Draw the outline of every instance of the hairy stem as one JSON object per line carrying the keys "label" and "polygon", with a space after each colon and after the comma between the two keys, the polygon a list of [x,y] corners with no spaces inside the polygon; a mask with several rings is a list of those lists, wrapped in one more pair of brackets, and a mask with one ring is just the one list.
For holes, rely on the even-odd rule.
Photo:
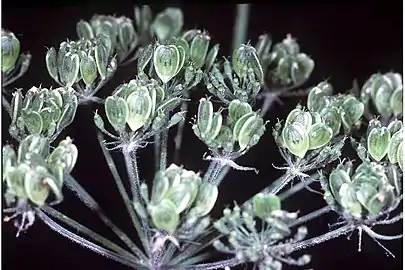
{"label": "hairy stem", "polygon": [[[143,203],[141,199],[140,190],[140,182],[137,162],[136,158],[137,158],[135,149],[130,152],[127,146],[123,149],[123,153],[129,179],[131,185],[131,189],[134,203],[135,202]],[[138,233],[146,252],[149,254],[149,243],[150,237],[147,225],[145,220],[141,218],[141,229]]]}
{"label": "hairy stem", "polygon": [[130,267],[131,268],[135,269],[142,266],[126,257],[99,246],[75,234],[64,228],[58,224],[50,218],[42,211],[40,209],[36,209],[36,213],[39,218],[49,227],[56,232],[65,237],[80,245],[89,249],[94,252],[106,257],[107,258],[115,261]]}
{"label": "hairy stem", "polygon": [[291,223],[288,225],[291,227],[297,226],[309,221],[322,215],[327,213],[332,210],[330,206],[328,205],[324,207],[316,210],[303,216],[302,216],[295,220]]}
{"label": "hairy stem", "polygon": [[159,171],[160,165],[160,161],[161,155],[160,157],[161,145],[161,134],[159,133],[154,136],[154,147],[155,165],[155,170],[156,172]]}
{"label": "hairy stem", "polygon": [[131,259],[131,260],[136,261],[140,259],[135,256],[114,243],[108,239],[98,234],[67,216],[53,208],[49,206],[45,205],[40,208],[47,214],[71,227],[90,238],[107,248],[121,255]]}
{"label": "hairy stem", "polygon": [[[99,132],[97,136],[100,145],[108,166],[112,174],[116,184],[119,192],[123,200],[128,212],[134,226],[139,234],[142,234],[140,222],[137,216],[134,208],[125,188],[122,180],[119,174],[112,157],[111,155],[104,145],[103,140],[103,135]],[[146,248],[145,245],[144,248]]]}
{"label": "hairy stem", "polygon": [[210,163],[210,164],[205,175],[204,176],[204,181],[217,185],[219,185],[219,176],[221,171],[224,166],[221,162],[216,160],[212,160]]}
{"label": "hairy stem", "polygon": [[295,178],[295,175],[290,173],[285,173],[285,174],[274,182],[268,187],[264,189],[261,193],[272,194],[276,194],[280,192],[283,188]]}
{"label": "hairy stem", "polygon": [[168,139],[168,130],[164,130],[161,134],[160,141],[160,149],[159,170],[161,171],[166,169],[167,165],[167,157]]}
{"label": "hairy stem", "polygon": [[349,224],[319,236],[314,237],[300,242],[284,244],[273,247],[277,249],[281,248],[283,249],[287,247],[289,252],[292,252],[300,250],[317,245],[318,244],[322,243],[352,232],[355,228],[355,226],[351,224]]}
{"label": "hairy stem", "polygon": [[308,186],[316,180],[311,176],[311,178],[307,179],[303,180],[305,181],[300,181],[300,182],[294,185],[289,189],[279,195],[280,200],[284,200],[295,194]]}
{"label": "hairy stem", "polygon": [[234,27],[233,46],[233,50],[237,49],[238,47],[246,41],[247,32],[248,28],[249,13],[250,9],[250,4],[237,4],[236,7],[236,14]]}
{"label": "hairy stem", "polygon": [[64,182],[68,188],[72,190],[85,205],[96,213],[106,226],[110,228],[131,250],[135,254],[140,257],[142,257],[143,253],[129,237],[110,220],[104,212],[99,205],[94,199],[72,176],[68,175],[65,182]]}
{"label": "hairy stem", "polygon": [[141,202],[140,189],[140,183],[138,167],[137,162],[137,153],[135,148],[131,151],[128,147],[124,147],[122,152],[124,157],[126,167],[130,183],[133,201]]}
{"label": "hairy stem", "polygon": [[[188,102],[187,100],[183,100],[181,106],[181,111],[185,113],[184,118],[184,120],[179,122],[178,124],[178,128],[176,136],[174,140],[175,144],[174,162],[177,164],[179,162],[180,156],[180,152],[182,141],[185,123],[186,121],[188,106]],[[185,92],[184,95],[185,99],[188,99],[189,97],[188,92]]]}

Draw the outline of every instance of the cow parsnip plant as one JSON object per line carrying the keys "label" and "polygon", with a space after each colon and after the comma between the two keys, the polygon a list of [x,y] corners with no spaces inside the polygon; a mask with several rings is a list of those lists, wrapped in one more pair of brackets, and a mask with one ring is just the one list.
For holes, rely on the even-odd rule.
{"label": "cow parsnip plant", "polygon": [[[403,78],[399,73],[374,74],[361,87],[355,87],[347,93],[333,94],[332,86],[327,80],[308,88],[307,104],[298,104],[286,118],[275,123],[268,123],[264,117],[275,98],[302,93],[292,91],[306,82],[315,67],[314,60],[301,51],[295,39],[290,34],[282,41],[273,45],[268,35],[261,35],[254,46],[250,43],[238,45],[228,59],[219,57],[219,45],[213,41],[207,31],[196,29],[183,29],[183,12],[176,8],[168,8],[154,17],[149,6],[135,7],[135,19],[105,15],[96,15],[88,21],[82,20],[77,23],[77,40],[61,42],[58,50],[51,47],[45,55],[46,69],[59,86],[46,88],[41,86],[15,90],[9,104],[6,99],[3,104],[12,119],[8,132],[18,143],[18,147],[3,145],[2,158],[6,221],[13,220],[18,234],[26,230],[38,219],[63,236],[99,254],[135,269],[222,269],[248,263],[259,269],[277,270],[286,265],[304,266],[311,261],[310,254],[295,256],[294,252],[355,232],[359,232],[359,251],[364,232],[382,246],[379,241],[399,239],[402,235],[387,236],[376,232],[375,225],[389,225],[402,220],[403,140]],[[78,106],[89,102],[103,103],[106,118],[95,112],[94,120],[101,149],[140,240],[139,246],[107,217],[101,207],[71,174],[80,153],[71,138],[58,137],[74,120]],[[286,163],[276,168],[286,171],[283,176],[271,182],[268,187],[243,204],[224,209],[222,217],[216,220],[210,217],[220,191],[219,186],[230,169],[258,172],[256,168],[239,166],[236,161],[258,144],[262,136],[270,136],[270,129]],[[180,148],[191,90],[202,87],[208,91],[199,101],[197,114],[192,118],[191,127],[197,137],[207,148],[207,153],[203,158],[211,162],[204,175],[185,169],[181,164],[167,164],[168,129],[177,126],[176,154]],[[125,249],[56,210],[54,206],[63,202],[64,185],[74,192],[126,245]],[[1,40],[3,89],[24,74],[28,67],[30,55],[20,53],[20,43],[12,32],[2,30]],[[323,196],[326,206],[304,216],[283,210],[282,201],[305,188],[312,190],[314,196]],[[137,151],[152,142],[155,150],[156,166],[155,176],[151,184],[139,180]],[[95,96],[116,71],[132,61],[137,61],[137,75],[118,87],[105,99]],[[339,220],[329,232],[311,237],[305,223],[330,211],[335,212]],[[121,178],[110,153],[113,149],[120,151],[126,164],[127,177]],[[228,254],[227,260],[207,263],[214,252]],[[341,153],[347,147],[356,149],[357,156],[346,156]],[[130,193],[124,187],[124,181],[130,182]],[[261,99],[263,106],[258,110],[257,101]]]}

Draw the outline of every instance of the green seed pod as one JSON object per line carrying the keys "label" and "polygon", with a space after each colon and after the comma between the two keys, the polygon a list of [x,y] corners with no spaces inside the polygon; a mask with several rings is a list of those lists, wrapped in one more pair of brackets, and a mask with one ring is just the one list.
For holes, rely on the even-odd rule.
{"label": "green seed pod", "polygon": [[23,163],[15,167],[12,167],[8,168],[7,172],[5,172],[4,171],[6,180],[7,186],[10,189],[11,193],[20,198],[25,198],[27,197],[24,186],[24,179],[27,174],[31,169],[27,164]]}
{"label": "green seed pod", "polygon": [[156,72],[158,76],[162,81],[165,85],[169,81],[178,73],[180,65],[180,53],[178,49],[175,45],[160,45],[155,48],[153,58],[154,67]]}
{"label": "green seed pod", "polygon": [[233,69],[239,78],[243,78],[247,72],[248,68],[252,68],[257,80],[261,83],[264,77],[263,70],[255,50],[252,46],[246,45],[241,45],[239,48],[234,50],[232,57],[232,65]]}
{"label": "green seed pod", "polygon": [[76,25],[76,31],[79,38],[89,40],[95,37],[94,36],[93,30],[90,24],[87,22],[83,20],[80,20]]}
{"label": "green seed pod", "polygon": [[190,209],[189,214],[190,217],[197,218],[203,217],[209,214],[210,212],[213,208],[217,200],[218,196],[218,189],[216,185],[206,182],[202,182],[199,187],[198,194],[194,202],[194,207]]}
{"label": "green seed pod", "polygon": [[67,52],[64,56],[62,61],[62,65],[60,67],[61,82],[67,87],[71,87],[77,80],[79,73],[80,64],[80,60],[78,54]]}
{"label": "green seed pod", "polygon": [[78,105],[78,100],[76,96],[72,93],[68,100],[64,100],[64,106],[59,120],[56,127],[57,131],[60,131],[65,128],[73,122],[76,112]]}
{"label": "green seed pod", "polygon": [[38,134],[30,134],[21,141],[19,146],[18,149],[17,159],[17,163],[21,163],[26,161],[28,153],[32,153],[40,155],[47,155],[47,151],[49,150],[49,143],[46,138]]}
{"label": "green seed pod", "polygon": [[183,38],[179,37],[172,37],[171,43],[175,45],[184,49],[185,53],[185,57],[187,60],[190,55],[190,46],[188,42]]}
{"label": "green seed pod", "polygon": [[83,80],[86,85],[92,85],[95,80],[96,80],[98,73],[97,74],[98,71],[96,61],[93,56],[89,54],[86,55],[86,54],[81,57],[80,66],[80,73]]}
{"label": "green seed pod", "polygon": [[128,105],[129,111],[127,122],[132,131],[136,131],[144,125],[149,119],[152,113],[152,101],[151,97],[147,94],[147,90],[145,87],[145,92],[134,92],[129,95],[126,101]]}
{"label": "green seed pod", "polygon": [[329,143],[333,136],[333,130],[325,124],[323,123],[319,123],[311,126],[310,130],[308,134],[309,140],[309,149],[307,150],[311,150],[321,148],[325,146],[325,145]]}
{"label": "green seed pod", "polygon": [[186,209],[190,207],[194,200],[198,190],[198,185],[194,182],[183,182],[176,185],[172,185],[172,186],[169,190],[165,196],[166,199],[168,199],[175,204],[176,208],[176,213],[179,214],[186,210]]}
{"label": "green seed pod", "polygon": [[201,98],[199,102],[198,112],[197,117],[197,123],[198,129],[200,133],[201,138],[205,138],[211,129],[212,125],[214,112],[213,111],[213,106],[212,102],[208,99],[204,98]]}
{"label": "green seed pod", "polygon": [[392,206],[395,202],[395,197],[394,190],[391,186],[387,186],[377,194],[376,193],[372,199],[368,202],[367,208],[370,213],[376,216],[381,215],[381,212],[388,209],[392,207]]}
{"label": "green seed pod", "polygon": [[215,138],[219,135],[222,125],[223,119],[222,115],[220,111],[213,113],[213,116],[210,130],[209,130],[205,136],[205,140],[208,142],[215,140]]}
{"label": "green seed pod", "polygon": [[196,69],[199,69],[204,65],[208,51],[209,47],[210,40],[210,36],[205,32],[202,33],[195,36],[191,43],[190,50],[190,57],[193,62]]}
{"label": "green seed pod", "polygon": [[141,10],[139,7],[135,7],[134,14],[135,12],[135,20],[137,28],[141,30],[141,32],[145,32],[150,26],[150,25],[152,18],[152,12],[150,7],[146,5],[141,6]]}
{"label": "green seed pod", "polygon": [[14,68],[20,54],[20,43],[19,41],[12,32],[3,32],[2,30],[1,43],[1,67],[3,72],[7,72]]}
{"label": "green seed pod", "polygon": [[[392,110],[390,106],[390,99],[393,92],[393,89],[389,87],[388,83],[383,83],[378,89],[375,94],[374,102],[377,110],[381,116],[385,117],[389,117],[391,115],[392,111]],[[402,106],[401,109],[402,111]]]}
{"label": "green seed pod", "polygon": [[53,89],[48,92],[48,100],[51,101],[51,99],[54,103],[56,105],[60,108],[62,108],[63,104],[63,100],[62,96],[60,92],[60,90],[63,90],[63,88],[56,88],[58,89]]}
{"label": "green seed pod", "polygon": [[118,30],[118,40],[121,46],[124,50],[128,50],[133,46],[132,44],[136,43],[137,36],[132,22],[129,18],[123,17],[120,18],[120,26]]}
{"label": "green seed pod", "polygon": [[282,131],[282,136],[286,146],[289,151],[300,158],[304,158],[305,155],[309,148],[309,137],[307,132],[305,128],[302,124],[296,122],[285,126]]}
{"label": "green seed pod", "polygon": [[32,110],[25,112],[23,115],[23,119],[25,126],[30,134],[38,134],[42,132],[43,128],[43,124],[42,119],[39,113],[34,111],[30,111]]}
{"label": "green seed pod", "polygon": [[387,128],[391,135],[392,135],[398,131],[402,129],[403,125],[401,120],[396,119],[392,121],[389,124]]}
{"label": "green seed pod", "polygon": [[355,123],[362,117],[364,110],[364,104],[359,101],[354,97],[352,96],[348,96],[344,101],[342,105],[342,107],[345,112],[345,114],[347,114],[350,120],[350,122],[354,124]]}
{"label": "green seed pod", "polygon": [[326,108],[324,108],[320,113],[321,116],[324,120],[326,125],[328,125],[333,131],[333,135],[335,136],[339,133],[341,126],[341,116],[340,116],[338,108],[334,107]]}
{"label": "green seed pod", "polygon": [[397,154],[399,146],[402,142],[404,138],[403,134],[403,130],[400,130],[398,131],[392,135],[388,145],[388,150],[387,155],[390,162],[394,164],[397,163]]}
{"label": "green seed pod", "polygon": [[182,38],[186,40],[186,41],[190,43],[194,38],[196,36],[201,33],[201,31],[197,29],[192,29],[188,30],[183,33]]}
{"label": "green seed pod", "polygon": [[332,87],[329,83],[325,82],[321,82],[321,83],[311,89],[308,95],[307,102],[307,106],[310,111],[319,111],[323,109],[326,104],[326,100],[325,98],[331,95],[333,91]]}
{"label": "green seed pod", "polygon": [[377,127],[372,129],[368,135],[367,142],[367,148],[369,153],[374,160],[379,161],[383,159],[387,153],[388,151],[388,147],[391,137],[390,133],[389,132],[386,127]]}
{"label": "green seed pod", "polygon": [[153,184],[151,199],[151,203],[156,204],[157,204],[163,199],[170,187],[169,179],[165,176],[163,172],[157,172],[155,176],[155,178]]}
{"label": "green seed pod", "polygon": [[177,46],[179,45],[176,46],[179,52],[179,62],[178,69],[176,71],[175,75],[177,75],[183,67],[185,62],[186,57],[186,53],[185,49],[181,46]]}
{"label": "green seed pod", "polygon": [[43,124],[42,132],[46,132],[51,125],[52,122],[56,122],[54,120],[54,113],[52,109],[53,108],[48,107],[44,107],[39,113],[41,117]]}
{"label": "green seed pod", "polygon": [[99,37],[99,38],[95,47],[94,54],[95,52],[95,59],[97,67],[98,72],[102,80],[106,79],[107,74],[108,58],[109,60],[110,51],[108,47],[109,43],[106,47],[106,44],[110,42],[107,38],[103,37]]}
{"label": "green seed pod", "polygon": [[255,114],[248,119],[246,121],[243,125],[238,135],[238,141],[240,149],[240,151],[242,151],[254,144],[258,143],[257,142],[251,143],[252,139],[258,141],[257,135],[260,138],[264,131],[264,125],[263,120],[259,115]]}
{"label": "green seed pod", "polygon": [[94,123],[98,129],[99,128],[101,130],[105,130],[104,122],[100,115],[99,115],[96,110],[96,114],[95,112],[93,119]]}
{"label": "green seed pod", "polygon": [[287,117],[286,121],[286,125],[294,123],[299,123],[303,125],[308,132],[311,127],[312,123],[312,117],[311,113],[303,111],[304,110],[299,109],[295,109],[291,111]]}
{"label": "green seed pod", "polygon": [[177,36],[180,32],[183,26],[184,22],[183,14],[180,8],[166,8],[163,12],[159,13],[155,18],[154,22],[152,23],[151,27],[153,31],[159,40],[162,41],[166,40],[173,36]]}
{"label": "green seed pod", "polygon": [[49,164],[61,166],[62,168],[65,172],[70,173],[74,167],[76,163],[78,156],[78,150],[76,146],[72,143],[72,139],[69,137],[65,138],[67,139],[61,141],[59,144],[52,152],[49,156],[47,160]]}
{"label": "green seed pod", "polygon": [[163,199],[159,204],[155,205],[149,205],[148,208],[153,223],[156,228],[163,230],[170,234],[173,234],[180,222],[180,218],[176,211],[176,205],[168,199]]}
{"label": "green seed pod", "polygon": [[281,209],[281,202],[278,196],[277,196],[273,194],[269,194],[257,193],[253,198],[253,205],[254,211],[256,215],[257,216],[263,220],[265,220],[270,216],[273,211],[276,211]]}
{"label": "green seed pod", "polygon": [[359,203],[357,199],[355,185],[352,183],[343,183],[339,191],[340,203],[344,209],[345,208],[353,217],[360,218],[361,216],[362,211],[362,207],[360,203]]}
{"label": "green seed pod", "polygon": [[249,103],[243,102],[237,99],[235,99],[231,101],[228,106],[228,121],[231,120],[230,122],[232,123],[236,121],[244,115],[248,114],[248,113],[252,112],[252,109]]}
{"label": "green seed pod", "polygon": [[256,44],[255,48],[259,59],[262,59],[265,55],[269,54],[269,53],[271,46],[272,41],[271,40],[268,34],[264,34],[259,36],[258,41]]}
{"label": "green seed pod", "polygon": [[403,171],[403,160],[404,156],[403,145],[405,143],[401,142],[397,150],[397,160],[398,164],[402,171]]}
{"label": "green seed pod", "polygon": [[391,96],[390,101],[390,107],[394,115],[395,116],[402,115],[403,113],[403,90],[402,85],[401,87],[395,90]]}
{"label": "green seed pod", "polygon": [[138,72],[143,71],[152,58],[154,51],[153,44],[149,44],[147,47],[143,48],[139,56],[137,64]]}
{"label": "green seed pod", "polygon": [[119,97],[110,96],[106,98],[105,103],[105,109],[106,115],[110,123],[114,128],[117,132],[123,132],[125,128],[128,119],[129,111],[128,105],[127,103],[123,98]]}
{"label": "green seed pod", "polygon": [[24,186],[26,194],[30,201],[39,206],[44,205],[47,198],[48,198],[50,191],[49,187],[45,182],[45,180],[51,181],[50,180],[52,176],[44,167],[39,166],[34,169],[30,169],[26,174],[24,180]]}
{"label": "green seed pod", "polygon": [[292,63],[291,68],[291,78],[294,84],[299,84],[307,80],[310,76],[315,66],[315,62],[308,56],[304,53],[300,53],[295,56],[295,61]]}
{"label": "green seed pod", "polygon": [[220,46],[221,45],[218,44],[214,45],[208,53],[208,54],[205,60],[205,69],[208,71],[210,71],[214,63],[219,52]]}
{"label": "green seed pod", "polygon": [[323,123],[323,121],[319,113],[317,112],[311,112],[310,115],[311,113],[312,121],[312,125],[320,123]]}
{"label": "green seed pod", "polygon": [[57,53],[54,47],[52,47],[47,51],[45,59],[46,61],[46,65],[48,72],[52,78],[56,81],[58,81],[58,68],[57,57]]}
{"label": "green seed pod", "polygon": [[165,113],[167,113],[173,110],[179,106],[181,102],[181,99],[177,97],[175,97],[167,100],[159,106],[156,110],[157,111],[161,111]]}
{"label": "green seed pod", "polygon": [[391,186],[393,186],[395,190],[395,194],[398,196],[401,196],[402,188],[402,176],[399,171],[398,171],[396,166],[392,165],[388,166],[387,167],[387,177],[389,182]]}
{"label": "green seed pod", "polygon": [[234,141],[238,141],[239,136],[241,132],[241,130],[243,126],[249,118],[256,115],[256,113],[254,112],[250,112],[246,114],[245,114],[238,119],[237,120],[233,128],[233,139]]}
{"label": "green seed pod", "polygon": [[[358,190],[356,192],[356,196],[357,200],[361,203],[363,207],[367,209],[368,211],[374,214],[373,211],[375,209],[371,208],[370,207],[370,201],[377,193],[378,195],[378,190],[370,184],[368,183],[361,183]],[[380,210],[382,209],[378,209],[378,213]]]}

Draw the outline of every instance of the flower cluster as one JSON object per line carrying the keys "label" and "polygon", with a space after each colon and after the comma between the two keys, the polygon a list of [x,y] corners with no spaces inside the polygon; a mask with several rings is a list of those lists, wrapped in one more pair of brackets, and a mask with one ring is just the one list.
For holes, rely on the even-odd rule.
{"label": "flower cluster", "polygon": [[265,34],[260,36],[255,46],[259,58],[262,65],[266,82],[266,85],[301,85],[308,79],[314,69],[315,65],[314,61],[306,54],[300,51],[300,47],[296,40],[289,35],[281,42],[278,43],[271,47],[272,43],[268,35]]}
{"label": "flower cluster", "polygon": [[223,103],[228,104],[234,99],[238,99],[244,102],[249,102],[255,99],[260,92],[264,77],[262,68],[255,48],[249,45],[242,45],[239,48],[235,49],[232,55],[232,59],[231,64],[226,58],[223,64],[223,72],[221,72],[221,68],[219,64],[214,64],[211,71],[204,77],[208,91],[220,99]]}
{"label": "flower cluster", "polygon": [[228,114],[225,120],[223,119],[222,112],[223,108],[214,113],[213,105],[209,98],[200,99],[196,120],[192,128],[197,137],[205,143],[211,150],[220,151],[224,151],[225,153],[238,152],[244,153],[250,148],[257,144],[260,138],[265,133],[265,124],[263,119],[255,112],[254,112],[249,104],[236,99],[231,102],[228,106]]}
{"label": "flower cluster", "polygon": [[143,198],[147,207],[145,209],[140,202],[135,203],[135,208],[141,216],[150,215],[152,223],[154,227],[171,235],[175,235],[179,238],[186,238],[190,240],[188,236],[192,234],[194,238],[199,234],[190,228],[204,224],[203,231],[208,225],[204,219],[200,219],[207,216],[214,206],[218,195],[218,190],[216,186],[202,181],[201,177],[197,174],[176,165],[172,164],[165,171],[161,171],[156,174],[153,184],[151,196],[149,200],[147,184],[143,184]]}
{"label": "flower cluster", "polygon": [[11,146],[3,146],[3,181],[6,182],[8,194],[21,199],[27,199],[36,205],[43,205],[47,199],[51,190],[56,197],[56,202],[60,202],[63,197],[61,192],[64,173],[70,173],[76,162],[78,154],[78,150],[69,137],[61,141],[57,147],[50,152],[50,146],[47,139],[37,134],[33,134],[28,136],[20,143],[17,154]]}
{"label": "flower cluster", "polygon": [[56,138],[56,136],[72,122],[75,116],[78,103],[77,97],[75,95],[73,89],[58,88],[52,89],[32,87],[23,95],[21,90],[16,90],[13,94],[11,105],[11,123],[9,129],[10,134],[19,141],[31,134],[42,134],[52,141]]}
{"label": "flower cluster", "polygon": [[12,32],[2,29],[1,32],[1,61],[2,79],[2,83],[3,87],[10,84],[23,75],[27,71],[30,64],[31,56],[30,54],[20,54],[20,42]]}
{"label": "flower cluster", "polygon": [[58,52],[53,46],[48,50],[45,58],[48,71],[51,77],[60,85],[66,87],[73,87],[79,97],[79,101],[85,101],[92,97],[111,77],[114,74],[117,67],[117,61],[113,54],[113,49],[110,38],[101,34],[92,39],[82,39],[78,41],[65,41],[60,44]]}
{"label": "flower cluster", "polygon": [[362,147],[367,148],[367,152],[372,159],[377,162],[382,161],[385,157],[390,163],[394,164],[398,164],[402,171],[403,165],[403,157],[404,153],[403,146],[404,132],[401,121],[392,121],[388,127],[383,127],[380,121],[376,120],[372,120],[369,124],[369,128],[367,134],[367,144]]}
{"label": "flower cluster", "polygon": [[[169,97],[161,85],[155,79],[149,79],[145,76],[140,76],[139,78],[131,81],[118,87],[112,96],[107,97],[104,105],[107,118],[109,122],[122,139],[139,142],[146,139],[155,134],[176,124],[183,119],[181,112],[176,113],[170,119],[169,114],[180,105],[179,89]],[[94,120],[97,126],[108,135],[115,138],[115,136],[105,130],[104,123],[101,117],[96,112]]]}
{"label": "flower cluster", "polygon": [[373,217],[378,217],[395,209],[401,201],[402,191],[401,174],[393,167],[389,166],[387,167],[379,163],[367,161],[364,161],[355,169],[352,162],[343,163],[338,165],[329,176],[328,184],[324,185],[325,191],[324,198],[329,204],[336,207],[343,213],[347,213],[355,219],[365,219]]}
{"label": "flower cluster", "polygon": [[390,73],[382,74],[378,73],[373,75],[366,81],[361,90],[361,100],[369,110],[370,102],[372,106],[382,118],[385,121],[389,120],[390,117],[402,117],[403,113],[403,86],[402,75],[398,73],[388,72]]}
{"label": "flower cluster", "polygon": [[[223,217],[214,222],[214,226],[227,240],[227,244],[220,240],[215,240],[213,244],[214,248],[221,252],[235,255],[237,259],[243,262],[252,262],[261,269],[277,270],[282,268],[282,263],[301,266],[310,262],[310,256],[306,254],[297,259],[290,258],[288,249],[274,249],[278,244],[299,242],[306,237],[307,233],[306,227],[300,227],[295,235],[292,234],[289,224],[297,218],[297,213],[291,213],[281,210],[281,205],[280,200],[276,195],[258,193],[253,199],[253,204],[247,204],[243,211],[239,206],[235,205],[233,209],[225,208],[223,212]],[[262,224],[261,228],[258,224]]]}
{"label": "flower cluster", "polygon": [[78,21],[76,28],[77,34],[80,39],[91,40],[100,35],[103,35],[109,38],[112,50],[116,54],[118,59],[118,63],[122,63],[134,51],[138,44],[138,38],[132,20],[123,16],[119,17],[103,15],[94,15],[89,22],[82,20]]}

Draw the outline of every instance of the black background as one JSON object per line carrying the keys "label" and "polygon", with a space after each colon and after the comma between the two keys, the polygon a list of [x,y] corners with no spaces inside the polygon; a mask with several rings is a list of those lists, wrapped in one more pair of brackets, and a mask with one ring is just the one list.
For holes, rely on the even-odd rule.
{"label": "black background", "polygon": [[[402,10],[399,0],[397,7],[385,0],[386,6],[378,6],[368,2],[361,4],[324,4],[266,5],[252,4],[248,38],[255,42],[258,36],[265,32],[270,33],[274,41],[280,42],[288,32],[298,39],[302,51],[313,57],[317,66],[307,86],[328,78],[338,92],[350,89],[353,78],[357,78],[361,84],[373,73],[395,71],[402,74]],[[20,40],[23,51],[29,51],[33,54],[32,63],[26,75],[11,86],[27,89],[34,85],[48,87],[55,84],[47,72],[43,62],[47,47],[58,46],[62,40],[75,38],[75,24],[81,18],[89,20],[94,13],[123,15],[133,18],[133,4],[115,1],[115,4],[97,5],[82,1],[80,5],[49,6],[36,2],[29,3],[24,9],[15,7],[21,2],[3,1],[3,27],[15,33]],[[15,238],[15,228],[10,223],[2,223],[2,261],[4,269],[127,269],[75,244],[53,232],[38,220],[27,233]],[[92,104],[92,108],[80,107],[76,115],[75,121],[61,137],[70,135],[80,151],[78,162],[73,172],[74,177],[90,192],[114,221],[131,236],[135,235],[97,142],[91,112],[99,107]],[[213,213],[213,217],[219,217],[224,206],[237,202],[243,202],[276,179],[282,172],[275,170],[270,164],[283,165],[272,138],[270,128],[277,118],[284,118],[299,99],[288,99],[283,106],[276,104],[266,116],[271,122],[261,142],[246,155],[238,160],[238,164],[260,168],[260,176],[250,172],[231,171],[220,186],[220,196]],[[365,235],[361,254],[357,251],[357,235],[353,234],[351,241],[343,237],[307,250],[314,255],[311,264],[301,269],[402,269],[402,240],[382,243],[396,255],[395,259],[386,256],[384,250]],[[185,28],[197,27],[208,30],[214,41],[221,44],[220,55],[228,55],[231,43],[235,11],[234,4],[222,4],[181,6],[185,14]],[[110,239],[117,239],[91,212],[66,190],[65,201],[57,208]],[[194,135],[188,124],[181,154],[181,162],[188,169],[204,172],[209,163],[200,159],[207,149]],[[325,205],[321,197],[306,190],[282,203],[283,207],[291,211],[300,210],[303,214]],[[119,84],[135,77],[135,64],[118,70],[115,77],[99,92],[99,96],[105,97]],[[149,180],[153,175],[153,146],[149,146],[141,151],[139,160],[141,177]],[[308,224],[311,237],[326,231],[329,224],[336,221],[336,214],[328,214]],[[198,99],[205,94],[202,89],[194,93],[189,115],[194,115]],[[388,228],[382,228],[380,232],[392,235],[402,231],[402,222]],[[10,142],[7,134],[8,118],[3,117],[3,143]],[[119,153],[114,153],[119,169],[123,169],[123,161]],[[164,9],[164,5],[151,5],[154,14]],[[172,153],[172,144],[169,148],[169,158]]]}

